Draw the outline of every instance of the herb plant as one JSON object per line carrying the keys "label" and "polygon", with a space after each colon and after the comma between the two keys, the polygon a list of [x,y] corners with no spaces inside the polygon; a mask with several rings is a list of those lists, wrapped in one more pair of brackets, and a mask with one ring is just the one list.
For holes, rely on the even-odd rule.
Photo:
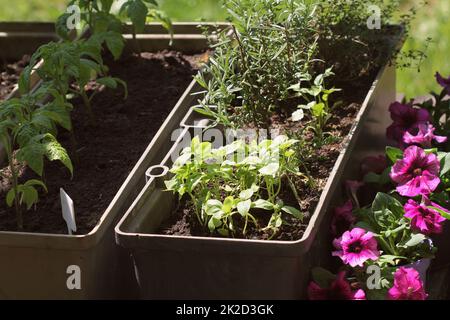
{"label": "herb plant", "polygon": [[[252,123],[259,127],[267,127],[271,116],[274,111],[281,111],[289,102],[290,94],[289,89],[293,84],[310,85],[303,79],[312,79],[310,73],[312,69],[313,59],[317,46],[313,20],[314,6],[294,0],[275,1],[265,0],[252,1],[244,0],[226,1],[226,7],[233,19],[234,24],[230,34],[227,29],[219,33],[217,42],[213,45],[215,52],[204,72],[197,79],[200,85],[207,90],[202,113],[211,115],[219,122],[237,127],[242,127],[246,124]],[[214,110],[208,106],[217,106]]]}
{"label": "herb plant", "polygon": [[[304,216],[297,208],[287,205],[281,197],[282,185],[295,176],[302,176],[298,168],[292,147],[297,142],[284,136],[279,136],[273,140],[265,140],[259,143],[253,142],[249,144],[239,140],[218,149],[213,149],[210,142],[200,142],[198,136],[193,139],[190,147],[183,150],[180,157],[176,160],[171,170],[173,178],[166,182],[167,189],[176,193],[181,197],[187,195],[192,203],[200,225],[212,233],[218,233],[224,236],[246,236],[249,225],[261,231],[267,230],[272,233],[272,237],[276,235],[283,223],[283,215],[287,214],[301,220]],[[269,217],[267,225],[261,225],[261,221],[257,219],[258,210],[266,212]],[[296,190],[291,190],[296,196]]]}

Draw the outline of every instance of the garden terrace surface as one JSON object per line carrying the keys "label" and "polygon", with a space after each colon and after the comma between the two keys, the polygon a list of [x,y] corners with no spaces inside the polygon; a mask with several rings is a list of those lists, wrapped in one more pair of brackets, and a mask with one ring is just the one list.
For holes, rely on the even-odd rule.
{"label": "garden terrace surface", "polygon": [[[299,195],[302,200],[299,204],[287,187],[283,186],[280,196],[286,204],[299,208],[305,215],[303,222],[285,214],[284,218],[287,224],[283,224],[276,236],[272,240],[292,241],[301,239],[318,202],[330,174],[340,153],[345,147],[345,139],[349,132],[376,75],[375,71],[356,82],[340,87],[342,91],[334,97],[334,101],[342,100],[342,104],[331,110],[331,118],[328,122],[325,131],[329,133],[326,143],[320,146],[314,146],[313,135],[305,130],[303,134],[311,152],[310,156],[304,162],[308,169],[311,177],[315,182],[315,187],[311,188],[303,180],[297,179],[295,183]],[[184,198],[174,210],[170,219],[165,222],[158,232],[166,235],[189,236],[221,237],[219,234],[211,234],[199,224],[192,204]],[[304,122],[293,122],[289,119],[297,104],[296,102],[284,107],[283,112],[274,115],[271,119],[270,128],[279,129],[281,133],[291,136],[295,133],[301,133],[304,128]],[[246,235],[246,239],[269,239],[272,235],[271,231],[263,231],[250,224]],[[261,226],[266,226],[271,214],[267,211],[253,212]],[[243,228],[243,221],[236,221],[235,226],[236,230]]]}
{"label": "garden terrace surface", "polygon": [[[112,76],[119,77],[127,83],[129,96],[125,101],[123,89],[114,90],[106,89],[95,96],[92,105],[96,118],[95,125],[88,125],[84,107],[80,99],[75,100],[72,115],[76,144],[73,144],[69,133],[61,128],[57,138],[68,151],[74,164],[74,175],[72,180],[67,169],[57,162],[46,163],[44,179],[48,188],[48,194],[40,194],[40,199],[35,208],[24,213],[24,231],[62,234],[67,233],[67,227],[62,218],[59,189],[63,188],[74,201],[77,226],[77,234],[85,234],[92,230],[126,178],[182,94],[205,59],[205,53],[187,54],[170,51],[153,53],[142,53],[140,57],[133,55],[124,56],[119,62],[106,61]],[[14,210],[6,206],[5,195],[11,186],[8,178],[1,178],[0,230],[16,231],[16,219]],[[35,178],[35,174],[26,167],[21,170],[21,179]],[[7,176],[9,171],[3,168],[3,173]]]}
{"label": "garden terrace surface", "polygon": [[18,82],[20,74],[24,68],[28,65],[31,56],[25,55],[18,61],[13,62],[9,61],[1,61],[0,68],[0,101],[5,100],[8,95],[12,92],[14,87]]}

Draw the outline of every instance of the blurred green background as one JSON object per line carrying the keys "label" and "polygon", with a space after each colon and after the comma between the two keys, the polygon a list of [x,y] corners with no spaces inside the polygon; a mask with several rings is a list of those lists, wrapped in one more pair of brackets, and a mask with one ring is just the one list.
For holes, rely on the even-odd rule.
{"label": "blurred green background", "polygon": [[[412,38],[405,44],[405,49],[417,49],[424,50],[426,46],[426,39],[431,36],[432,40],[426,51],[428,58],[421,63],[420,74],[416,68],[398,70],[398,91],[404,93],[410,97],[425,94],[431,90],[439,90],[434,79],[434,74],[437,70],[446,75],[450,74],[450,44],[449,40],[450,34],[450,0],[428,0],[429,4],[419,10],[411,32]],[[0,21],[52,21],[64,10],[67,0],[0,0]],[[220,5],[220,0],[159,0],[161,7],[176,21],[195,21],[206,20],[221,21],[226,16]],[[413,4],[418,4],[424,0],[402,0],[406,8]]]}

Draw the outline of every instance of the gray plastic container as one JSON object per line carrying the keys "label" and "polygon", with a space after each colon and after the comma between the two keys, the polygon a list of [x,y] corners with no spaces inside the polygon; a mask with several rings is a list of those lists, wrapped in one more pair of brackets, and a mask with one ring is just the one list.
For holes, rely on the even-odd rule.
{"label": "gray plastic container", "polygon": [[[145,185],[145,171],[151,166],[161,162],[166,151],[164,142],[171,138],[161,129],[141,157],[101,217],[97,225],[88,235],[65,235],[13,232],[0,232],[0,299],[99,299],[132,298],[137,297],[131,262],[126,251],[116,245],[114,237],[114,227],[118,221]],[[198,24],[184,23],[174,25],[176,35],[171,48],[165,30],[158,24],[147,25],[144,35],[138,35],[142,50],[155,50],[168,49],[195,52],[209,48],[206,39],[196,27]],[[192,83],[164,123],[163,127],[177,126],[191,105],[191,98],[188,94],[192,89]],[[67,283],[70,276],[67,272],[68,268],[73,265],[78,266],[81,271],[81,289],[69,290]],[[42,24],[25,23],[16,25],[24,31],[37,30]],[[9,41],[8,48],[13,48],[17,43]],[[132,39],[131,35],[125,34],[126,39]],[[153,151],[159,149],[161,154]]]}
{"label": "gray plastic container", "polygon": [[[157,233],[162,221],[170,215],[175,201],[173,193],[164,192],[163,177],[156,176],[150,179],[116,227],[116,242],[130,252],[135,268],[137,283],[140,289],[140,297],[144,299],[292,299],[305,298],[307,285],[312,267],[329,264],[331,256],[330,251],[331,241],[329,231],[330,209],[341,201],[343,183],[347,177],[355,177],[358,173],[360,160],[367,155],[383,152],[386,144],[385,131],[390,122],[388,106],[396,98],[396,86],[395,67],[386,65],[380,71],[367,95],[350,132],[345,141],[345,145],[334,166],[321,197],[302,239],[295,241],[270,241],[158,235]],[[179,137],[195,129],[194,120],[202,121],[191,109],[180,125],[184,129]],[[178,141],[160,165],[170,167],[170,153],[177,148]],[[176,130],[177,126],[166,127],[161,130],[168,133]],[[156,146],[161,144],[160,137],[155,137],[152,144]],[[155,148],[153,152],[160,154],[162,149]],[[202,125],[207,125],[208,120],[203,118]]]}

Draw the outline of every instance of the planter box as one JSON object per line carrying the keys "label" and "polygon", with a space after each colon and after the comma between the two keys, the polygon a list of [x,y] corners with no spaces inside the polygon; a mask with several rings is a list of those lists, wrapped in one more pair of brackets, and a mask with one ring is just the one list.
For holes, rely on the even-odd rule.
{"label": "planter box", "polygon": [[[328,266],[331,260],[330,249],[331,242],[329,230],[330,208],[341,203],[342,197],[342,184],[347,177],[355,177],[359,172],[359,164],[361,159],[372,153],[383,153],[386,145],[385,130],[390,123],[388,105],[395,100],[396,92],[395,66],[385,65],[379,72],[356,118],[353,126],[345,141],[345,147],[337,159],[317,206],[302,239],[295,241],[268,241],[199,237],[171,236],[156,234],[162,222],[172,211],[175,200],[172,193],[164,191],[163,181],[164,177],[155,176],[150,179],[116,227],[116,240],[119,245],[129,250],[134,264],[141,298],[148,299],[292,299],[305,298],[307,284],[310,278],[310,270],[316,266]],[[169,119],[150,145],[151,151],[156,154],[168,154],[160,165],[170,167],[170,154],[179,150],[177,144],[182,141],[182,136],[193,130],[194,121],[201,121],[201,116],[192,112],[192,108],[178,127],[179,115]],[[166,153],[169,134],[180,127],[181,132],[178,142],[172,145],[172,149]],[[178,106],[191,104],[192,96],[185,95],[186,100],[182,100]],[[194,82],[191,86],[192,93],[199,90]],[[208,119],[203,119],[202,126],[207,125]]]}
{"label": "planter box", "polygon": [[[131,204],[145,184],[145,172],[149,166],[162,162],[162,155],[153,153],[155,143],[153,142],[146,150],[127,178],[102,216],[96,227],[88,235],[63,235],[11,232],[0,232],[0,298],[5,299],[96,299],[133,298],[135,295],[132,266],[126,252],[117,247],[114,240],[114,227],[121,215]],[[185,50],[190,52],[207,49],[207,42],[198,29],[194,27],[198,24],[175,24],[176,35],[172,47],[168,48],[168,39],[163,28],[155,23],[146,27],[147,34],[138,36],[143,50],[157,50],[164,49]],[[180,102],[165,122],[165,126],[175,126],[189,107],[187,96],[193,86],[190,86]],[[67,281],[70,275],[66,272],[70,266],[78,266],[81,272],[81,289],[68,290]],[[157,135],[157,141],[166,141],[167,138],[161,130]],[[125,35],[126,39],[132,39],[131,35]],[[164,146],[158,145],[159,149],[164,150]],[[29,28],[33,29],[35,25],[31,24]]]}

